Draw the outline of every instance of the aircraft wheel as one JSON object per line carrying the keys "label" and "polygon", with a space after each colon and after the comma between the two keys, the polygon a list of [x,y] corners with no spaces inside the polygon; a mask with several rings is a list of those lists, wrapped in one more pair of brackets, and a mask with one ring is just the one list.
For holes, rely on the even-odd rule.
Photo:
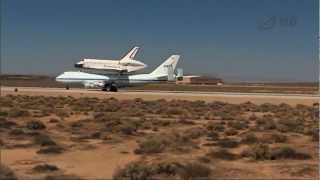
{"label": "aircraft wheel", "polygon": [[68,86],[66,86],[66,90],[69,90],[71,88]]}
{"label": "aircraft wheel", "polygon": [[118,90],[117,86],[114,84],[113,83],[110,87],[110,91],[113,92],[117,92]]}

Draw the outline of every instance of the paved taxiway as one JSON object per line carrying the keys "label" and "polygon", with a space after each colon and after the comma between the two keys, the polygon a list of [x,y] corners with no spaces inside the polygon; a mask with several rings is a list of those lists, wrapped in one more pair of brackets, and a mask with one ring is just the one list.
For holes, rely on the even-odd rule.
{"label": "paved taxiway", "polygon": [[170,100],[174,99],[185,100],[202,100],[207,102],[214,101],[222,101],[230,103],[243,103],[249,101],[257,104],[268,103],[278,104],[281,103],[285,103],[293,105],[300,104],[313,105],[311,104],[319,102],[320,98],[319,94],[286,94],[264,93],[242,93],[220,92],[193,92],[171,91],[131,91],[121,90],[118,92],[105,92],[98,90],[77,89],[73,89],[67,90],[63,88],[51,88],[29,87],[17,87],[18,92],[14,91],[15,87],[1,87],[1,96],[10,94],[15,95],[47,96],[64,96],[83,97],[87,97],[108,98],[112,97],[120,99],[128,99],[141,98],[147,100],[152,100],[163,99]]}

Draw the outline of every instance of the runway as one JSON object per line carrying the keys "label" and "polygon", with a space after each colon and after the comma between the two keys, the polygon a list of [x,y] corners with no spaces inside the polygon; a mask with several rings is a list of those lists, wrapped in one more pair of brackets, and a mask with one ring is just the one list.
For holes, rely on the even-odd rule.
{"label": "runway", "polygon": [[[230,103],[243,103],[249,101],[256,104],[269,103],[275,104],[286,103],[292,105],[300,104],[311,105],[315,103],[319,102],[320,98],[319,94],[289,94],[267,93],[244,93],[222,92],[201,92],[179,91],[131,91],[121,90],[118,92],[105,92],[98,90],[77,89],[73,89],[67,90],[63,88],[50,88],[30,87],[1,87],[1,97],[9,94],[14,95],[20,95],[43,96],[64,96],[83,97],[87,97],[108,98],[113,97],[119,99],[130,99],[141,98],[147,100],[155,100],[162,99],[171,100],[175,99],[184,100],[192,100],[190,101],[200,100],[208,102],[215,101],[222,101]],[[14,90],[16,88],[19,90],[16,93]]]}

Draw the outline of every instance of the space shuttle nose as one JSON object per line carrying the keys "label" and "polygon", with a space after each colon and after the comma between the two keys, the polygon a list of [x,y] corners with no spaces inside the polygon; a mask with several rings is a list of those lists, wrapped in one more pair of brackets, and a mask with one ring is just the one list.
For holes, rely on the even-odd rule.
{"label": "space shuttle nose", "polygon": [[76,63],[74,66],[74,67],[79,68],[83,68],[83,64],[81,63]]}

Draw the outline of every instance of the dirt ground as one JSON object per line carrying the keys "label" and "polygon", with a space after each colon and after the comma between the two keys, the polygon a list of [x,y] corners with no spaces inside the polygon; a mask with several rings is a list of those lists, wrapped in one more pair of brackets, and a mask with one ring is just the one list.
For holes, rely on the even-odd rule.
{"label": "dirt ground", "polygon": [[[284,102],[291,105],[302,104],[311,105],[320,101],[320,95],[287,94],[263,93],[219,93],[197,92],[179,92],[143,91],[139,92],[133,91],[121,91],[116,93],[110,92],[103,92],[99,90],[73,89],[67,90],[63,88],[48,88],[26,87],[1,87],[1,94],[4,96],[10,94],[14,95],[47,96],[70,96],[78,98],[83,97],[109,98],[113,97],[122,100],[130,99],[141,98],[145,100],[156,100],[160,99],[173,100],[177,99],[180,100],[187,100],[191,101],[200,100],[208,102],[215,101],[221,101],[229,103],[244,103],[249,101],[256,104],[270,103],[275,104],[279,104]],[[17,88],[17,92],[13,91]]]}
{"label": "dirt ground", "polygon": [[[5,91],[0,98],[0,129],[1,163],[10,168],[18,179],[38,179],[67,176],[71,179],[152,179],[156,178],[165,179],[195,179],[199,178],[222,179],[314,179],[318,178],[319,150],[318,104],[314,104],[315,99],[304,101],[299,98],[294,100],[277,99],[277,103],[269,103],[266,98],[260,102],[248,103],[249,99],[239,101],[235,100],[232,104],[210,100],[198,101],[202,98],[177,100],[166,99],[164,100],[142,99],[124,93],[116,94],[107,94],[107,98],[83,97],[81,92],[74,91],[79,95],[67,96],[60,96],[60,91],[33,93],[26,91],[11,92]],[[57,171],[47,168],[35,171],[35,167],[46,164],[57,167]],[[59,150],[41,151],[47,148],[55,148]],[[147,168],[156,166],[152,170]],[[50,95],[56,93],[54,97]]]}

